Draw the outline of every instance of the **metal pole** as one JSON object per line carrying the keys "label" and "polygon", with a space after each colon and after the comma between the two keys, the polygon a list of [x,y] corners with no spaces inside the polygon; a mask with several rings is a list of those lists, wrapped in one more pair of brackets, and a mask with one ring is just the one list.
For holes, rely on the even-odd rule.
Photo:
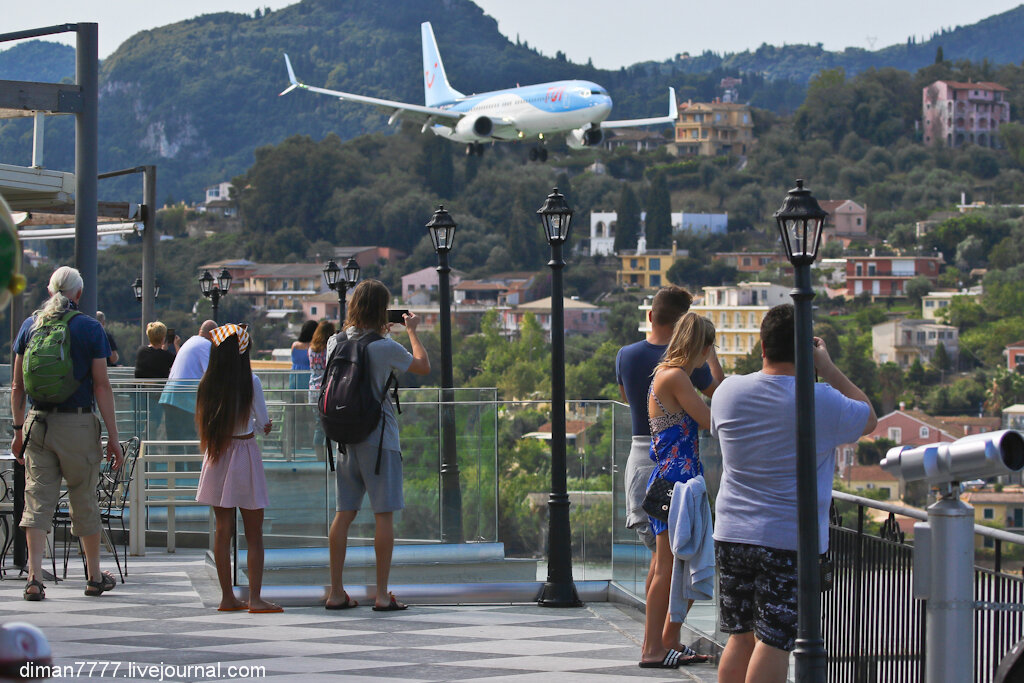
{"label": "metal pole", "polygon": [[810,264],[795,265],[795,287],[791,293],[795,309],[795,340],[797,459],[798,567],[798,633],[794,652],[797,683],[824,683],[827,679],[827,664],[822,631],[821,611],[818,508],[814,391],[813,333],[811,304],[814,294],[811,284]]}
{"label": "metal pole", "polygon": [[156,210],[156,167],[152,165],[144,166],[143,185],[143,223],[144,227],[143,236],[142,271],[143,292],[140,327],[143,347],[147,344],[146,329],[147,324],[155,320],[155,280]]}
{"label": "metal pole", "polygon": [[[25,477],[25,466],[15,462],[13,469],[14,484],[12,525],[11,532],[13,536],[13,563],[19,567],[25,567],[27,563],[27,546],[25,532],[20,526],[24,505]],[[13,369],[15,358],[15,341],[25,317],[25,294],[19,294],[11,298],[10,306],[11,348],[10,364]],[[23,272],[24,264],[24,256],[19,254],[15,257],[20,260],[19,272]]]}
{"label": "metal pole", "polygon": [[337,283],[338,296],[339,302],[339,327],[343,326],[346,317],[347,297],[347,284],[343,281]]}
{"label": "metal pole", "polygon": [[439,263],[437,270],[439,278],[441,353],[441,380],[442,394],[441,415],[442,443],[440,475],[441,481],[441,513],[442,541],[448,543],[464,543],[462,519],[462,502],[457,454],[454,406],[453,354],[452,345],[451,314],[450,269],[447,250],[438,250]]}
{"label": "metal pole", "polygon": [[[974,526],[973,508],[959,500],[948,487],[937,501],[927,508],[931,539],[929,593],[927,601],[926,640],[928,644],[925,663],[925,683],[968,683],[973,680],[973,660],[971,656],[974,628],[973,576]],[[966,647],[955,647],[956,643],[966,644]]]}
{"label": "metal pole", "polygon": [[84,280],[84,288],[78,309],[89,315],[96,315],[98,294],[97,226],[98,194],[98,25],[94,23],[79,23],[77,27],[76,62],[76,82],[81,87],[82,109],[76,116],[75,169],[76,178],[75,219],[75,263]]}
{"label": "metal pole", "polygon": [[552,341],[552,421],[551,456],[551,491],[549,499],[548,576],[537,601],[540,606],[557,607],[581,607],[572,574],[571,537],[567,488],[566,455],[565,379],[564,321],[562,270],[565,264],[562,258],[561,243],[555,241],[551,246],[552,291],[551,337]]}
{"label": "metal pole", "polygon": [[212,313],[213,318],[214,322],[219,324],[218,317],[218,308],[220,293],[219,289],[213,288],[211,291]]}

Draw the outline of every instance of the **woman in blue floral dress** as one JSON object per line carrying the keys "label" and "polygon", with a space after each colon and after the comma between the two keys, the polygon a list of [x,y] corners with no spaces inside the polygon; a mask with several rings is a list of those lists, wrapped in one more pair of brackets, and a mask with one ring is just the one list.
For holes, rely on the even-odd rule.
{"label": "woman in blue floral dress", "polygon": [[[648,485],[658,477],[673,482],[684,482],[703,473],[699,455],[698,431],[710,427],[710,410],[691,382],[690,376],[695,369],[702,366],[714,348],[715,328],[709,320],[690,311],[678,320],[662,361],[655,369],[648,397],[649,420],[652,437],[650,457],[657,463]],[[707,662],[708,657],[693,652],[679,642],[680,624],[669,622],[667,618],[673,559],[666,522],[650,517],[651,531],[657,536],[654,567],[646,598],[645,637],[640,666],[646,668],[675,668],[682,664]]]}

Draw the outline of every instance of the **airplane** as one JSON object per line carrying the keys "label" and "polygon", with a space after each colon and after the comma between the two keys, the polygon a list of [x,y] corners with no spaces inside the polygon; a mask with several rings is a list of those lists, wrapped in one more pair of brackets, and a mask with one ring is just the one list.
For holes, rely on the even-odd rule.
{"label": "airplane", "polygon": [[405,119],[422,125],[421,133],[428,131],[455,142],[466,143],[466,154],[482,155],[484,142],[539,140],[539,145],[530,149],[530,160],[547,161],[547,151],[543,144],[545,136],[564,133],[569,147],[574,150],[599,145],[604,138],[603,130],[674,123],[677,118],[677,106],[674,88],[669,87],[669,111],[667,116],[639,119],[607,121],[612,108],[612,99],[604,88],[594,82],[579,80],[558,81],[469,95],[458,92],[449,84],[430,22],[423,22],[421,26],[425,105],[417,105],[310,86],[297,80],[288,55],[284,55],[290,84],[279,96],[285,95],[297,88],[336,97],[340,100],[374,105],[390,115],[389,126]]}

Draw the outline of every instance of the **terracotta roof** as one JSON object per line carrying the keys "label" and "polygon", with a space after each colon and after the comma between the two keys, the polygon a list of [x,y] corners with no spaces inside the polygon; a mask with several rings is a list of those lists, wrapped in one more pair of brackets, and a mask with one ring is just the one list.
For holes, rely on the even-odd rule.
{"label": "terracotta roof", "polygon": [[898,481],[896,477],[891,474],[878,465],[869,465],[865,466],[855,465],[847,468],[845,479],[847,481]]}
{"label": "terracotta roof", "polygon": [[1011,348],[1024,347],[1024,340],[1020,340],[1022,341],[1015,342],[1007,345],[1006,348]]}
{"label": "terracotta roof", "polygon": [[[521,304],[517,307],[520,309],[547,311],[551,310],[551,297],[544,298]],[[596,305],[583,301],[563,298],[563,309],[583,309],[587,310],[598,309]]]}
{"label": "terracotta roof", "polygon": [[984,490],[986,491],[966,492],[963,497],[965,502],[976,503],[1002,504],[1009,503],[1024,503],[1024,492],[1019,490],[1003,491],[999,492]]}
{"label": "terracotta roof", "polygon": [[982,90],[1003,91],[1008,92],[1009,89],[997,83],[991,82],[971,82],[943,81],[950,87],[957,89],[967,89]]}
{"label": "terracotta roof", "polygon": [[844,204],[853,200],[846,199],[841,200],[822,200],[818,202],[820,207],[829,213],[834,213],[834,211]]}
{"label": "terracotta roof", "polygon": [[[566,423],[566,435],[573,434],[577,435],[583,432],[594,423],[582,420],[568,420]],[[537,432],[541,432],[548,433],[552,432],[552,423],[548,422],[537,428]]]}
{"label": "terracotta roof", "polygon": [[955,436],[948,433],[947,426],[940,418],[929,415],[921,411],[908,409],[900,411],[903,414],[946,433],[949,436],[955,438]]}

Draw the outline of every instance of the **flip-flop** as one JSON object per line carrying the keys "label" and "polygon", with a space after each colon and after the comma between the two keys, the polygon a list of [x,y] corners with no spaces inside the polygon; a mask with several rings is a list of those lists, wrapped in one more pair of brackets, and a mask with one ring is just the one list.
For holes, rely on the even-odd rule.
{"label": "flip-flop", "polygon": [[644,661],[639,662],[639,668],[677,669],[684,662],[681,661],[684,657],[683,653],[677,650],[669,649],[663,659],[659,661],[644,662]]}
{"label": "flip-flop", "polygon": [[333,605],[325,602],[324,608],[327,610],[341,610],[354,608],[358,606],[358,602],[351,599],[345,591],[345,602],[343,603]]}
{"label": "flip-flop", "polygon": [[280,613],[284,611],[283,607],[278,606],[274,608],[260,609],[253,609],[249,608],[248,612],[252,614],[278,613]]}
{"label": "flip-flop", "polygon": [[249,608],[245,605],[241,605],[233,607],[218,607],[216,611],[226,612],[230,612],[246,610]]}
{"label": "flip-flop", "polygon": [[399,604],[393,593],[388,593],[390,600],[388,605],[382,607],[375,605],[373,606],[372,610],[380,612],[391,611],[399,611],[408,609],[408,605],[403,604]]}

